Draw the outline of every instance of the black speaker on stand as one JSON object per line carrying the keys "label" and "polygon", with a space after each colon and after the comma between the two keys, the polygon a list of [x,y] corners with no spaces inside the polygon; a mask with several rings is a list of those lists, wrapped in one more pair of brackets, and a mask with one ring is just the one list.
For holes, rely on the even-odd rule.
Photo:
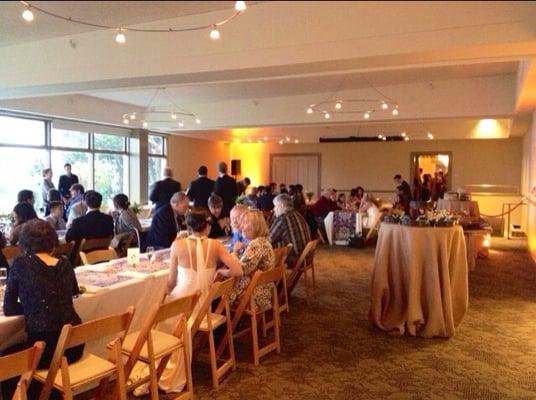
{"label": "black speaker on stand", "polygon": [[237,179],[237,177],[241,175],[241,160],[237,159],[233,160],[231,160],[231,175],[233,175],[235,179],[236,181]]}

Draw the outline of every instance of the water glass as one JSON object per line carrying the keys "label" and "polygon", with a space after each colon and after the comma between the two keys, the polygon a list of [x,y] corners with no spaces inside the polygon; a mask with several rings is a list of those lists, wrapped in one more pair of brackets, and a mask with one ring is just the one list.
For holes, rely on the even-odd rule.
{"label": "water glass", "polygon": [[146,251],[148,258],[149,262],[152,264],[154,260],[154,252],[155,250],[153,246],[147,246]]}

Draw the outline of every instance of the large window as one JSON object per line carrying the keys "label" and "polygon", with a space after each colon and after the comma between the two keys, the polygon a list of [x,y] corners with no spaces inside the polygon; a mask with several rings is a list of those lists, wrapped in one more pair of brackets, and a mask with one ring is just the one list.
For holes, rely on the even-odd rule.
{"label": "large window", "polygon": [[167,164],[166,141],[165,137],[157,135],[150,134],[148,137],[148,151],[149,155],[148,160],[148,175],[149,191],[155,182],[161,179],[163,170]]}

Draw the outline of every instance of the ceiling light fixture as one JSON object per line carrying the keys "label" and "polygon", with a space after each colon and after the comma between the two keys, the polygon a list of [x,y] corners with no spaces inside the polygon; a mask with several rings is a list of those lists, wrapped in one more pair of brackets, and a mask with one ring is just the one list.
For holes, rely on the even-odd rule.
{"label": "ceiling light fixture", "polygon": [[434,139],[434,135],[430,132],[428,132],[427,135],[428,139],[432,140]]}
{"label": "ceiling light fixture", "polygon": [[341,101],[337,101],[335,104],[335,109],[338,110],[342,109],[342,103]]}
{"label": "ceiling light fixture", "polygon": [[363,114],[364,119],[370,119],[371,113],[370,115],[370,111],[369,113],[368,111],[364,113],[364,116]]}
{"label": "ceiling light fixture", "polygon": [[401,132],[401,137],[405,137],[404,138],[406,137],[406,132]]}
{"label": "ceiling light fixture", "polygon": [[324,112],[324,118],[326,119],[330,119],[331,115],[326,111],[322,111]]}
{"label": "ceiling light fixture", "polygon": [[296,138],[294,141],[295,144],[298,144],[299,142],[298,138],[297,140]]}
{"label": "ceiling light fixture", "polygon": [[137,28],[113,26],[95,22],[87,21],[75,18],[71,16],[59,14],[53,12],[25,1],[19,1],[25,8],[22,14],[23,19],[28,22],[32,22],[34,18],[34,12],[38,12],[67,22],[102,29],[108,29],[117,31],[115,38],[116,42],[122,44],[126,42],[125,31],[144,33],[175,33],[197,31],[205,31],[210,30],[210,37],[214,40],[221,38],[218,28],[228,23],[245,11],[247,6],[245,1],[236,1],[234,7],[234,13],[225,19],[207,24],[200,25],[181,28],[174,28],[170,27],[166,29]]}
{"label": "ceiling light fixture", "polygon": [[392,114],[393,116],[397,116],[399,115],[398,106],[397,106],[392,110]]}
{"label": "ceiling light fixture", "polygon": [[127,125],[129,120],[134,121],[139,120],[142,127],[146,128],[150,124],[154,129],[173,130],[177,125],[173,126],[180,117],[179,128],[185,127],[187,119],[200,125],[201,121],[198,115],[191,111],[180,108],[166,90],[165,88],[157,88],[154,93],[149,103],[145,109],[126,113],[122,115],[123,122]]}
{"label": "ceiling light fixture", "polygon": [[311,105],[307,110],[307,112],[306,110],[307,114],[313,114],[314,111]]}
{"label": "ceiling light fixture", "polygon": [[383,110],[387,110],[389,107],[389,105],[383,101],[382,102],[381,107]]}
{"label": "ceiling light fixture", "polygon": [[405,136],[404,139],[404,141],[409,141],[410,140],[409,136]]}

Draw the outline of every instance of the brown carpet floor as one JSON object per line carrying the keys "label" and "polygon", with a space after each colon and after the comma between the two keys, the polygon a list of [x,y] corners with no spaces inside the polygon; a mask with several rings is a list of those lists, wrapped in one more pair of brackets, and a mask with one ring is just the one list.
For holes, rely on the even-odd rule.
{"label": "brown carpet floor", "polygon": [[[253,367],[248,344],[237,343],[239,367],[226,378],[218,390],[212,390],[208,367],[194,364],[195,398],[203,399],[459,399],[536,399],[536,379],[532,370],[536,364],[536,268],[525,251],[509,247],[491,251],[488,259],[478,260],[477,269],[470,274],[470,308],[453,339],[425,339],[409,337],[392,337],[370,325],[368,319],[370,271],[373,263],[374,249],[361,250],[339,247],[319,249],[316,259],[317,283],[317,299],[313,306],[307,306],[300,286],[291,300],[291,313],[283,315],[282,336],[282,353],[266,356],[259,367]],[[173,396],[160,396],[169,400]]]}

